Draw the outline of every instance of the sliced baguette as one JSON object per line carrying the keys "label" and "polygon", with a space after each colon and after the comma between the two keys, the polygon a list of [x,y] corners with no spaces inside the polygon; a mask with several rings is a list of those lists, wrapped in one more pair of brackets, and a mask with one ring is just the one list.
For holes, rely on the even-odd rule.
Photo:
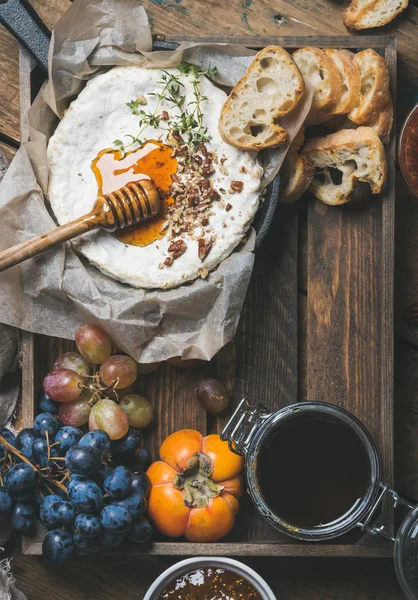
{"label": "sliced baguette", "polygon": [[353,110],[359,101],[360,95],[360,88],[361,84],[360,73],[355,58],[355,54],[347,50],[343,49],[326,48],[324,51],[328,57],[332,59],[340,73],[342,85],[342,91],[339,101],[333,110],[333,115],[346,114]]}
{"label": "sliced baguette", "polygon": [[[323,138],[316,138],[308,142],[303,149],[302,153],[318,170],[313,179],[309,188],[315,196],[326,204],[337,205],[349,202],[358,181],[368,182],[374,195],[380,193],[385,185],[387,168],[384,146],[374,129],[367,127],[360,127],[354,130],[342,130]],[[335,183],[332,176],[332,169],[337,169],[341,174],[341,182]]]}
{"label": "sliced baguette", "polygon": [[298,151],[303,146],[304,140],[304,128],[302,127],[291,143],[280,171],[281,179],[281,189],[279,197],[280,203],[287,204],[297,201],[308,188],[315,173],[315,168],[306,157],[300,155]]}
{"label": "sliced baguette", "polygon": [[378,27],[385,25],[391,21],[408,6],[408,0],[352,0],[351,4],[344,12],[344,23],[347,28],[351,30],[357,30]]}
{"label": "sliced baguette", "polygon": [[383,101],[380,111],[376,120],[369,125],[378,132],[378,134],[385,145],[389,143],[392,130],[393,126],[393,119],[394,115],[393,110],[393,103],[392,98],[389,92],[386,97]]}
{"label": "sliced baguette", "polygon": [[309,82],[313,86],[314,90],[311,113],[313,114],[326,112],[331,113],[340,101],[342,92],[342,86],[341,77],[337,68],[333,60],[320,48],[306,47],[295,51],[292,56],[300,71],[305,82]]}
{"label": "sliced baguette", "polygon": [[348,115],[353,122],[359,125],[366,125],[376,122],[382,105],[389,92],[389,74],[386,61],[376,52],[371,49],[367,49],[360,52],[355,55],[356,62],[360,72],[361,81],[360,96],[359,102]]}
{"label": "sliced baguette", "polygon": [[286,115],[294,109],[303,95],[304,87],[303,80],[292,58],[284,49],[274,46],[269,46],[258,53],[245,74],[235,86],[222,109],[218,126],[221,137],[227,143],[238,148],[246,150],[257,150],[277,146],[288,140],[288,132],[276,123],[277,119]]}

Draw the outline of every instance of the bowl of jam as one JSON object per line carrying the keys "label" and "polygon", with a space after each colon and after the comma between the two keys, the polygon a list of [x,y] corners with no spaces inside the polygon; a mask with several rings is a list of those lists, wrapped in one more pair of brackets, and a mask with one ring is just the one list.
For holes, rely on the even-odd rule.
{"label": "bowl of jam", "polygon": [[182,561],[172,566],[161,574],[153,584],[145,596],[144,600],[277,600],[267,583],[253,570],[243,563],[232,559],[221,557],[197,557]]}
{"label": "bowl of jam", "polygon": [[411,111],[407,117],[401,131],[399,142],[399,150],[398,152],[399,162],[403,176],[413,194],[418,197],[418,103]]}

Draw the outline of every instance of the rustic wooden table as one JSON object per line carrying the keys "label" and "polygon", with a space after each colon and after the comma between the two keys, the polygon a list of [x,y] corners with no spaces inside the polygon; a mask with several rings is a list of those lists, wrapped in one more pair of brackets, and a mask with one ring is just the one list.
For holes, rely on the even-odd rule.
{"label": "rustic wooden table", "polygon": [[[184,35],[196,34],[257,35],[349,35],[342,22],[343,0],[312,0],[231,0],[226,3],[220,0],[143,0],[154,33]],[[418,500],[418,330],[405,322],[404,313],[407,305],[418,300],[418,203],[407,191],[398,172],[397,181],[395,299],[395,336],[396,488],[402,493]],[[8,550],[13,557],[13,569],[19,588],[32,600],[77,600],[141,598],[151,582],[173,559],[122,557],[78,557],[60,570],[50,570],[40,558],[20,555],[17,542],[11,540]],[[265,577],[281,600],[353,600],[395,600],[403,597],[397,584],[392,563],[389,559],[343,559],[285,558],[273,559],[260,558],[247,561]],[[418,0],[410,0],[412,6],[392,24],[380,30],[374,30],[372,34],[396,34],[398,38],[399,64],[398,97],[398,123],[402,122],[406,113],[418,99]],[[10,161],[19,145],[19,102],[18,47],[11,35],[0,26],[0,147]],[[69,5],[69,0],[32,0],[33,5],[50,29]]]}

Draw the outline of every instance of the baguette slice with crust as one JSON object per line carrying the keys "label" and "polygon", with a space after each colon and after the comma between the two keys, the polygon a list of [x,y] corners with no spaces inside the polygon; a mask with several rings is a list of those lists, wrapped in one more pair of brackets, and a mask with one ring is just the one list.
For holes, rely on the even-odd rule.
{"label": "baguette slice with crust", "polygon": [[347,114],[357,105],[360,97],[360,85],[361,87],[360,73],[355,58],[355,54],[348,50],[342,49],[327,48],[323,51],[332,59],[336,66],[340,74],[342,82],[342,92],[339,101],[333,110],[333,114]]}
{"label": "baguette slice with crust", "polygon": [[369,125],[378,132],[377,133],[385,145],[389,143],[393,125],[394,112],[393,111],[393,103],[392,98],[389,92],[383,102],[380,111],[377,118],[374,122]]}
{"label": "baguette slice with crust", "polygon": [[259,150],[280,145],[288,139],[288,132],[276,123],[277,119],[291,112],[296,106],[303,95],[304,87],[303,81],[298,69],[291,57],[284,49],[274,46],[268,46],[258,53],[245,74],[234,87],[229,97],[223,106],[218,126],[221,137],[227,143],[238,148],[246,150]]}
{"label": "baguette slice with crust", "polygon": [[367,125],[376,121],[382,105],[388,94],[389,88],[389,74],[386,61],[376,52],[371,49],[367,49],[360,52],[355,55],[356,62],[360,72],[361,81],[360,96],[358,104],[348,115],[353,122],[359,125]]}
{"label": "baguette slice with crust", "polygon": [[351,30],[357,30],[369,28],[378,27],[385,25],[394,19],[396,15],[403,11],[408,5],[408,0],[352,0],[351,4],[344,12],[344,23],[347,28]]}
{"label": "baguette slice with crust", "polygon": [[296,50],[293,54],[293,57],[300,71],[305,82],[309,81],[314,89],[311,113],[314,114],[326,112],[332,112],[340,101],[342,92],[342,86],[341,77],[337,68],[333,60],[320,48],[307,47]]}
{"label": "baguette slice with crust", "polygon": [[[367,127],[360,127],[354,130],[342,130],[323,138],[316,138],[308,142],[303,149],[302,153],[318,170],[309,188],[315,196],[326,204],[335,205],[344,204],[350,200],[357,181],[368,182],[374,195],[380,193],[385,185],[387,168],[384,146],[374,129]],[[340,171],[341,182],[334,183],[331,169]]]}
{"label": "baguette slice with crust", "polygon": [[288,150],[287,154],[280,171],[281,179],[281,189],[279,199],[280,203],[287,204],[297,201],[308,188],[311,182],[315,172],[315,168],[306,157],[300,155],[298,150],[303,146],[305,138],[303,126],[293,140]]}

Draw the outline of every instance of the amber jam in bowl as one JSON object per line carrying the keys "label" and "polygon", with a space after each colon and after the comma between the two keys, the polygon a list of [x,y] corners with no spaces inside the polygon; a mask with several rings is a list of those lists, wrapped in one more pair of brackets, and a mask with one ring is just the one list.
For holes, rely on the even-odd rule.
{"label": "amber jam in bowl", "polygon": [[412,110],[407,117],[402,128],[400,136],[398,155],[400,165],[403,176],[413,194],[418,198],[418,103]]}

